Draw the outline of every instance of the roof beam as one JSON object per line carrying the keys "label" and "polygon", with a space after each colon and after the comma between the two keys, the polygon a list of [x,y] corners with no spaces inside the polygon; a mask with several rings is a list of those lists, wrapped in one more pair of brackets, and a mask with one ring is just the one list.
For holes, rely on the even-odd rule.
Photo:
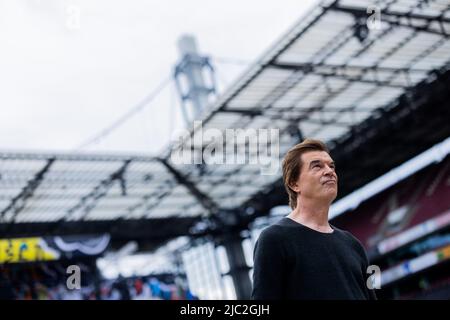
{"label": "roof beam", "polygon": [[[450,19],[445,17],[443,14],[439,16],[432,16],[410,12],[400,12],[391,10],[387,10],[381,9],[381,19],[383,16],[399,18],[409,18],[419,20],[426,22],[432,22],[437,21],[441,22],[450,23]],[[346,6],[342,6],[337,2],[336,2],[330,6],[331,11],[332,10],[350,13],[358,17],[365,17],[369,16],[366,8]],[[443,12],[448,11],[448,9]]]}
{"label": "roof beam", "polygon": [[164,159],[160,159],[160,161],[167,169],[179,183],[185,186],[188,190],[206,210],[207,210],[209,214],[216,214],[220,209],[218,205],[209,197],[197,188],[197,186],[187,178],[187,177],[177,170]]}
{"label": "roof beam", "polygon": [[[410,61],[409,66],[405,68],[401,69],[397,69],[397,71],[392,73],[392,74],[388,79],[389,82],[395,75],[402,70],[410,70],[412,65],[420,59],[438,48],[438,47],[444,43],[445,38],[441,38],[438,42],[433,45]],[[383,55],[377,62],[377,66],[378,65],[394,54],[400,49],[415,36],[412,35],[402,40],[402,42]],[[348,82],[347,84],[337,91],[331,92],[328,96],[317,103],[314,107],[323,107],[326,101],[329,100],[343,92],[348,88],[349,84]],[[359,103],[371,95],[376,93],[380,89],[377,87],[373,87],[365,96],[358,99],[358,101],[354,103],[352,107],[356,108]],[[301,121],[307,119],[308,117],[307,115],[303,115],[299,117],[294,121]],[[309,94],[315,91],[314,90],[310,90]],[[359,75],[360,78],[363,75]],[[324,123],[318,123],[322,125]],[[283,131],[279,132],[283,134]],[[320,83],[317,87],[321,85]]]}
{"label": "roof beam", "polygon": [[[265,103],[268,105],[272,105],[276,101],[282,97],[290,90],[293,88],[300,82],[310,73],[314,70],[313,69],[305,70],[297,70],[303,72],[294,72],[278,85],[269,92],[260,100],[263,101],[269,100]],[[353,31],[352,33],[349,27],[343,32],[342,32],[336,37],[329,41],[324,45],[321,48],[316,54],[320,55],[321,59],[316,63],[324,63],[328,57],[332,56],[336,52],[341,48],[346,45],[353,36]],[[272,61],[267,63],[267,67],[271,65],[277,60],[276,57],[271,60]],[[266,108],[266,105],[263,105],[262,108]]]}
{"label": "roof beam", "polygon": [[84,211],[80,219],[84,217],[95,207],[99,200],[105,196],[116,180],[120,181],[122,189],[122,194],[125,195],[126,193],[125,182],[123,176],[128,166],[131,162],[131,160],[126,160],[121,167],[112,174],[98,185],[88,194],[82,197],[79,203],[69,209],[64,217],[61,221],[66,220],[72,215],[80,208],[84,207]]}
{"label": "roof beam", "polygon": [[29,181],[19,194],[11,200],[10,204],[0,213],[0,219],[4,220],[3,219],[8,211],[13,210],[13,215],[10,221],[14,222],[15,219],[19,212],[23,210],[27,203],[27,200],[32,197],[35,191],[43,180],[45,175],[48,171],[53,163],[55,159],[52,158],[47,160],[47,162],[43,168],[37,173],[33,179]]}
{"label": "roof beam", "polygon": [[156,160],[155,157],[151,156],[136,154],[119,155],[109,154],[100,154],[78,153],[49,153],[15,152],[17,151],[8,152],[3,149],[0,153],[0,160],[7,160],[11,159],[16,160],[44,160],[55,159],[58,161],[77,161],[108,162],[112,162],[125,161],[130,159],[133,161],[139,161],[152,162]]}
{"label": "roof beam", "polygon": [[[274,63],[269,66],[281,69],[285,69],[295,71],[306,71],[304,72],[327,78],[335,78],[344,80],[355,83],[367,83],[379,86],[398,88],[405,89],[406,85],[395,84],[390,81],[384,81],[376,79],[378,71],[395,72],[408,72],[411,70],[403,70],[392,68],[355,67],[351,66],[329,66],[322,64],[317,65],[309,64]],[[360,75],[350,75],[351,72],[363,74],[372,73],[374,79],[362,79]]]}
{"label": "roof beam", "polygon": [[[409,12],[396,12],[396,11],[380,9],[380,17],[381,21],[394,25],[410,28],[419,31],[440,35],[446,37],[450,36],[445,30],[444,23],[450,23],[450,19],[445,17],[444,15],[447,10],[443,11],[441,15],[437,16],[431,16]],[[367,13],[366,8],[360,8],[345,6],[341,6],[336,3],[330,6],[331,10],[349,13],[355,16],[355,18],[364,17],[369,17],[369,13]],[[430,29],[430,23],[437,22],[441,25],[441,30]],[[420,26],[412,24],[412,19],[421,23],[426,25]]]}
{"label": "roof beam", "polygon": [[[362,79],[358,76],[352,76],[344,73],[346,72],[336,68],[330,72],[326,72],[317,69],[312,71],[312,73],[320,76],[326,78],[332,78],[345,80],[350,82],[359,83],[367,83],[374,84],[378,86],[388,87],[393,88],[400,88],[402,89],[406,87],[406,85],[401,85],[392,83],[388,81],[383,81],[375,79],[371,80],[372,79]],[[275,63],[270,66],[282,69],[286,69],[299,70],[295,66]],[[372,69],[369,71],[375,72],[378,70],[376,69]]]}
{"label": "roof beam", "polygon": [[450,37],[450,33],[447,33],[442,21],[438,21],[440,26],[440,30],[431,29],[430,27],[430,23],[429,21],[426,25],[420,26],[414,25],[410,19],[405,20],[397,19],[390,19],[390,18],[384,21],[388,23],[397,26],[406,27],[414,30],[417,32],[424,32],[438,35],[442,36],[446,38]]}
{"label": "roof beam", "polygon": [[256,116],[262,115],[263,114],[262,110],[256,108],[254,109],[238,108],[228,109],[225,107],[218,112],[223,113],[236,113],[253,117]]}
{"label": "roof beam", "polygon": [[197,217],[180,217],[174,218],[136,219],[92,221],[66,221],[62,224],[55,222],[48,222],[20,223],[10,224],[0,223],[0,232],[3,237],[11,238],[18,237],[67,235],[90,234],[97,234],[108,233],[111,237],[111,241],[124,240],[146,240],[152,242],[157,242],[174,238],[178,236],[185,236],[190,234],[189,230],[193,223],[197,222],[201,218]]}
{"label": "roof beam", "polygon": [[[342,127],[347,128],[352,126],[353,124],[354,123],[344,122],[340,122],[335,119],[326,120],[314,119],[306,118],[308,119],[305,119],[301,122],[307,123],[316,124],[324,126],[329,126],[327,125],[338,127]],[[330,128],[326,128],[324,129],[328,129]]]}
{"label": "roof beam", "polygon": [[327,70],[327,69],[337,73],[364,73],[377,71],[382,72],[419,72],[417,73],[429,72],[429,69],[411,68],[398,68],[392,67],[370,66],[342,65],[331,65],[324,63],[287,63],[273,62],[268,66],[279,68],[281,69],[296,70],[308,72],[314,72],[317,70],[323,73],[328,74],[324,72]]}

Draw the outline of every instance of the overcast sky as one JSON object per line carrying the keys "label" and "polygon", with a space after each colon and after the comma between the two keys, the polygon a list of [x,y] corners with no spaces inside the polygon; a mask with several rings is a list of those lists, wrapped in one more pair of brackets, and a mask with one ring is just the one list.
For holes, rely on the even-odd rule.
{"label": "overcast sky", "polygon": [[[0,150],[48,150],[67,151],[72,150],[113,122],[155,89],[165,78],[169,77],[178,58],[177,38],[186,33],[197,36],[200,52],[211,56],[253,62],[283,34],[297,22],[317,0],[224,1],[190,0],[167,0],[161,1],[139,0],[0,0]],[[180,107],[173,86],[169,85],[143,110],[106,138],[83,150],[90,151],[106,151],[155,153],[168,143],[172,132],[182,126]],[[215,63],[220,90],[229,85],[246,69],[246,64]]]}

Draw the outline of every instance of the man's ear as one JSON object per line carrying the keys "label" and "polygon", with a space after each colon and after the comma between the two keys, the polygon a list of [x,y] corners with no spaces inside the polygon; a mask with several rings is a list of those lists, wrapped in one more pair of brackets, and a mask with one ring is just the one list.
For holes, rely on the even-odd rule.
{"label": "man's ear", "polygon": [[300,192],[300,188],[297,182],[291,182],[289,185],[289,186],[294,192],[298,193]]}

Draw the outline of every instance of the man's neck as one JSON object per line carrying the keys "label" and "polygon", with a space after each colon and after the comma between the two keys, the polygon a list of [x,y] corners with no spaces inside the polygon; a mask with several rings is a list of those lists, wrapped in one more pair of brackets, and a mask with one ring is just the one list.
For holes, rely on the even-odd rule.
{"label": "man's neck", "polygon": [[287,216],[293,220],[313,229],[322,232],[332,232],[333,230],[330,226],[328,220],[328,213],[330,205],[321,203],[311,203],[305,200],[300,200],[297,205],[297,207]]}

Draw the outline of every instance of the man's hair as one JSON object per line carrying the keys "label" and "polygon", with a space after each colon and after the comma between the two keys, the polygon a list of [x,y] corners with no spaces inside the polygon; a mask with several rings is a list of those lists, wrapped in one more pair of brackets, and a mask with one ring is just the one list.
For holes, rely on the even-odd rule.
{"label": "man's hair", "polygon": [[307,152],[312,151],[324,151],[330,153],[327,147],[322,141],[313,139],[305,139],[304,141],[296,145],[289,150],[285,156],[282,163],[283,177],[285,188],[289,196],[289,204],[292,209],[295,209],[297,205],[297,193],[289,187],[291,184],[297,181],[301,171],[302,165],[301,155]]}

